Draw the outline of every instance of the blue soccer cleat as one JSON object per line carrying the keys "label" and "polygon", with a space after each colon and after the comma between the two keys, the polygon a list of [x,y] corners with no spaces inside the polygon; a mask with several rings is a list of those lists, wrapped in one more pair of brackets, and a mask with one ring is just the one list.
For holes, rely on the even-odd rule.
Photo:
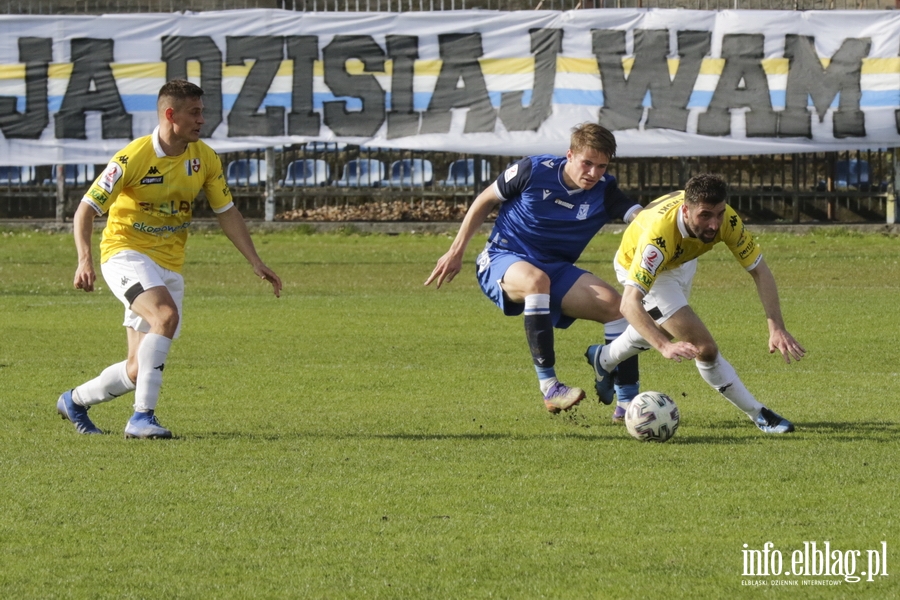
{"label": "blue soccer cleat", "polygon": [[794,431],[794,425],[789,421],[767,408],[763,407],[758,416],[753,420],[760,430],[766,433],[777,434],[789,433]]}
{"label": "blue soccer cleat", "polygon": [[125,438],[158,439],[172,437],[172,432],[161,425],[152,410],[147,412],[135,412],[128,422],[125,429]]}
{"label": "blue soccer cleat", "polygon": [[595,376],[595,388],[600,402],[606,405],[612,404],[614,397],[614,383],[612,375],[608,372],[600,365],[599,360],[603,345],[590,345],[585,354],[587,361],[593,368]]}
{"label": "blue soccer cleat", "polygon": [[87,413],[89,408],[74,403],[72,396],[72,389],[63,393],[59,398],[57,404],[57,410],[63,419],[67,420],[73,423],[78,433],[83,434],[101,434],[104,432],[93,424]]}

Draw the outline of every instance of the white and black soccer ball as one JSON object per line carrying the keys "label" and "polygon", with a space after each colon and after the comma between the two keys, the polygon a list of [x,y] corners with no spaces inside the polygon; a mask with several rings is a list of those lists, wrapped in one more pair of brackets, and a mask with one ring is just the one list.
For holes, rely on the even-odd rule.
{"label": "white and black soccer ball", "polygon": [[675,403],[668,395],[653,391],[647,391],[638,395],[630,402],[625,415],[625,423],[628,433],[633,437],[641,441],[665,442],[674,436],[678,429],[680,417],[678,408]]}

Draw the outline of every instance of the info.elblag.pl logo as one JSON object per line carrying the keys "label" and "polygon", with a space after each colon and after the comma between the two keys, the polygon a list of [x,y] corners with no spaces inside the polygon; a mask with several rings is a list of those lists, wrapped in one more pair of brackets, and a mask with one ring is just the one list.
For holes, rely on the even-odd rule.
{"label": "info.elblag.pl logo", "polygon": [[[766,542],[761,549],[751,549],[748,544],[743,544],[743,577],[768,578],[783,578],[792,577],[797,579],[776,581],[781,585],[809,585],[838,584],[842,582],[855,583],[862,581],[873,582],[878,578],[888,576],[888,551],[887,542],[882,541],[878,547],[866,550],[833,548],[829,541],[820,544],[814,541],[803,541],[802,547],[783,551],[776,548],[773,542]],[[764,579],[742,580],[743,585],[769,585],[777,582]],[[809,578],[839,577],[843,580],[831,580],[827,581],[799,579]]]}

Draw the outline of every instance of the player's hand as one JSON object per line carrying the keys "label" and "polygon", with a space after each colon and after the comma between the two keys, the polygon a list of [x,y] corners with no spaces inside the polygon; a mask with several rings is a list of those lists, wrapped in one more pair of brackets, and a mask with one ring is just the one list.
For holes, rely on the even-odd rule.
{"label": "player's hand", "polygon": [[451,252],[448,252],[440,258],[431,274],[423,284],[427,287],[432,281],[436,281],[436,287],[438,290],[445,281],[449,283],[462,270],[462,259]]}
{"label": "player's hand", "polygon": [[678,342],[670,342],[659,351],[666,358],[680,363],[683,360],[691,360],[695,358],[699,355],[699,351],[694,345],[687,342],[680,341]]}
{"label": "player's hand", "polygon": [[254,267],[255,274],[263,280],[271,283],[275,296],[280,298],[280,293],[282,289],[282,283],[278,275],[264,264]]}
{"label": "player's hand", "polygon": [[769,344],[769,352],[774,353],[780,351],[786,363],[790,364],[792,359],[798,361],[805,356],[805,348],[795,340],[791,334],[784,330],[777,330],[770,335]]}
{"label": "player's hand", "polygon": [[81,289],[87,292],[90,292],[94,290],[94,284],[96,280],[96,274],[92,264],[90,262],[84,263],[79,262],[74,278],[73,284],[76,289]]}

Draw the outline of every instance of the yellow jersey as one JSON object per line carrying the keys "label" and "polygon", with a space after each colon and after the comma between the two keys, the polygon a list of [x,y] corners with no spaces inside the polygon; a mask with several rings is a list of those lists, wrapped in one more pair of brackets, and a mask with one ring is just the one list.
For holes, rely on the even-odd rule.
{"label": "yellow jersey", "polygon": [[213,212],[221,213],[233,206],[232,196],[224,178],[220,159],[214,150],[201,141],[188,144],[187,150],[179,156],[167,156],[160,146],[157,127],[151,135],[136,139],[115,156],[82,198],[100,214],[109,213],[100,246],[102,263],[120,251],[134,250],[146,255],[166,269],[179,272],[184,264],[185,246],[192,219],[192,205],[202,188]]}
{"label": "yellow jersey", "polygon": [[727,204],[722,225],[713,242],[705,243],[698,238],[690,237],[683,218],[684,191],[677,191],[658,198],[646,206],[627,227],[616,256],[618,263],[628,271],[628,283],[638,287],[646,294],[653,285],[659,273],[679,266],[698,257],[712,249],[718,242],[724,242],[741,265],[749,271],[757,266],[762,257],[760,248],[734,209]]}

